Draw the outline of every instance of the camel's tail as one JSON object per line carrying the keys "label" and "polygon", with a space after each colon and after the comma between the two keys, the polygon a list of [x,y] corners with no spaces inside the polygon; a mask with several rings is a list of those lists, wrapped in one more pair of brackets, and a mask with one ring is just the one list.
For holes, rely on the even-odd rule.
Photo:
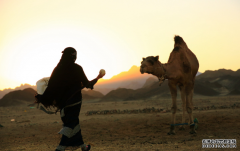
{"label": "camel's tail", "polygon": [[184,40],[182,39],[183,38],[177,35],[176,34],[174,38],[175,44],[180,44],[178,45],[185,44]]}

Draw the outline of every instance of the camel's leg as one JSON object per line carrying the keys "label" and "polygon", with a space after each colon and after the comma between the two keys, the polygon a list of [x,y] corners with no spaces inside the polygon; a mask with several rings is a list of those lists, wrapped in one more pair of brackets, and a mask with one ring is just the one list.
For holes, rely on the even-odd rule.
{"label": "camel's leg", "polygon": [[190,133],[192,134],[196,133],[196,132],[194,128],[194,124],[192,112],[193,110],[193,105],[192,101],[193,93],[194,84],[192,83],[190,84],[186,87],[186,92],[187,96],[186,99],[186,103],[187,111],[189,115],[190,125],[190,131],[191,129]]}
{"label": "camel's leg", "polygon": [[[182,123],[185,123],[185,119],[186,105],[186,94],[185,87],[183,85],[179,85],[180,90],[181,92],[182,106],[183,111],[182,118]],[[185,130],[185,125],[181,125],[179,129],[180,130]]]}
{"label": "camel's leg", "polygon": [[171,93],[172,99],[172,104],[171,111],[172,113],[171,124],[174,124],[170,126],[170,132],[168,132],[168,135],[175,135],[175,125],[174,127],[175,121],[175,116],[177,108],[176,101],[177,93],[177,89],[176,84],[170,81],[168,83]]}

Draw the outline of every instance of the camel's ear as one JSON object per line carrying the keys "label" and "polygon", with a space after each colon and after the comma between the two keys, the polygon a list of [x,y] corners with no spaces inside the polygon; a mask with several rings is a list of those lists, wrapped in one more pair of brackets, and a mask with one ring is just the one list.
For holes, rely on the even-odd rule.
{"label": "camel's ear", "polygon": [[153,60],[158,61],[159,57],[160,56],[157,56],[153,58],[155,59]]}
{"label": "camel's ear", "polygon": [[144,62],[144,60],[147,58],[142,58]]}

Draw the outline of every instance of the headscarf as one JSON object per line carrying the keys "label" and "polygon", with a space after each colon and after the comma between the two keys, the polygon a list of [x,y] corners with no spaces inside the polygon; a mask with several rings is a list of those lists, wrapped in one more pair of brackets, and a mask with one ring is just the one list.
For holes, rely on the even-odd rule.
{"label": "headscarf", "polygon": [[74,48],[70,47],[65,48],[62,52],[63,53],[61,58],[58,64],[58,66],[62,66],[60,67],[64,66],[65,67],[75,63],[77,57],[75,56],[77,56],[77,52]]}
{"label": "headscarf", "polygon": [[[53,106],[53,100],[57,99],[57,105],[58,107],[60,102],[59,98],[61,98],[64,93],[68,88],[66,87],[68,83],[69,77],[69,70],[71,70],[74,66],[76,59],[77,52],[74,48],[70,47],[66,47],[62,52],[63,53],[61,58],[59,62],[53,71],[49,80],[48,86],[42,96],[41,101],[39,100],[36,102],[40,102],[46,107]],[[36,97],[37,96],[34,96],[38,99],[40,99]]]}
{"label": "headscarf", "polygon": [[74,48],[70,47],[66,47],[62,52],[63,53],[61,58],[58,64],[55,68],[51,76],[49,81],[49,85],[53,85],[56,86],[60,84],[61,83],[60,81],[65,79],[66,80],[67,75],[68,77],[68,72],[67,72],[75,63],[77,57],[77,52]]}

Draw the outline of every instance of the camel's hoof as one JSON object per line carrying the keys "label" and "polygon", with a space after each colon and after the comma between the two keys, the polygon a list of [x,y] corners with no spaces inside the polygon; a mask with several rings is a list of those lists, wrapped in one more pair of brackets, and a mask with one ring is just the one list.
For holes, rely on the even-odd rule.
{"label": "camel's hoof", "polygon": [[170,135],[175,135],[175,132],[171,132],[171,131],[166,134]]}
{"label": "camel's hoof", "polygon": [[180,127],[179,130],[185,130],[185,127]]}
{"label": "camel's hoof", "polygon": [[195,131],[191,131],[188,133],[192,134],[196,134],[198,133],[194,130]]}

